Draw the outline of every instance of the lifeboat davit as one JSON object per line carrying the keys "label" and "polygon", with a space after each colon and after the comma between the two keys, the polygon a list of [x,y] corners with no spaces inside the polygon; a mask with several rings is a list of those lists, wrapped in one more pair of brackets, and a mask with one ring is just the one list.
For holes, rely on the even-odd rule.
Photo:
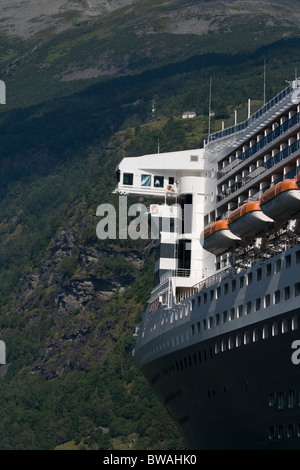
{"label": "lifeboat davit", "polygon": [[269,225],[274,220],[262,212],[259,201],[249,201],[238,208],[231,213],[228,219],[228,226],[231,232],[240,237],[247,240],[252,239],[256,237],[263,231],[268,229]]}
{"label": "lifeboat davit", "polygon": [[283,222],[292,219],[296,219],[300,218],[300,191],[298,187],[296,179],[287,179],[278,183],[274,186],[270,188],[264,193],[260,199],[260,205],[263,212],[277,222]]}
{"label": "lifeboat davit", "polygon": [[228,224],[228,220],[219,220],[205,227],[201,235],[202,243],[204,249],[216,255],[221,254],[235,247],[240,238],[234,234],[229,230]]}

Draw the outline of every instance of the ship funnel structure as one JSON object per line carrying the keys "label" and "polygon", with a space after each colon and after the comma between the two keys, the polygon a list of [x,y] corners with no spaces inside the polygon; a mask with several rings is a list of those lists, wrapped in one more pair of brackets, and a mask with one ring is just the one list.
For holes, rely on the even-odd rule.
{"label": "ship funnel structure", "polygon": [[287,179],[278,183],[274,186],[270,188],[264,193],[260,199],[260,205],[263,212],[277,222],[284,222],[290,219],[300,219],[300,191],[298,187],[296,179]]}

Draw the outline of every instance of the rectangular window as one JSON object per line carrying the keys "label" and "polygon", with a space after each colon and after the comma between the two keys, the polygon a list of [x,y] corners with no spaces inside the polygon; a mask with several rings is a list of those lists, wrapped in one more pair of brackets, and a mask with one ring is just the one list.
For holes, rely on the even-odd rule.
{"label": "rectangular window", "polygon": [[216,325],[219,325],[220,323],[220,314],[216,314]]}
{"label": "rectangular window", "polygon": [[283,425],[279,425],[278,428],[278,439],[283,439],[285,435],[284,434],[284,429]]}
{"label": "rectangular window", "polygon": [[278,399],[278,409],[280,410],[284,408],[285,406],[285,392],[279,392]]}
{"label": "rectangular window", "polygon": [[257,275],[257,281],[260,281],[262,277],[262,270],[263,269],[259,268],[256,273]]}
{"label": "rectangular window", "polygon": [[214,295],[214,290],[211,290],[210,293],[210,301],[213,301]]}
{"label": "rectangular window", "polygon": [[285,259],[285,265],[286,269],[290,268],[291,264],[291,255],[287,255]]}
{"label": "rectangular window", "polygon": [[289,390],[288,397],[288,407],[290,408],[294,408],[296,404],[296,391],[294,390]]}
{"label": "rectangular window", "polygon": [[278,290],[274,292],[274,304],[278,304],[280,301],[280,291]]}
{"label": "rectangular window", "polygon": [[263,339],[267,339],[269,336],[269,326],[267,325],[266,324],[263,328],[263,333],[262,335]]}
{"label": "rectangular window", "polygon": [[253,342],[257,342],[259,339],[259,329],[257,328],[255,328],[253,332]]}
{"label": "rectangular window", "polygon": [[299,249],[296,253],[296,264],[299,264],[300,262],[300,251]]}
{"label": "rectangular window", "polygon": [[264,297],[266,298],[264,300],[265,308],[270,306],[270,294],[268,294]]}
{"label": "rectangular window", "polygon": [[175,220],[176,219],[172,218],[170,220],[170,233],[174,233],[175,231]]}
{"label": "rectangular window", "polygon": [[236,347],[238,347],[242,346],[243,342],[243,338],[242,334],[237,334],[236,339]]}
{"label": "rectangular window", "polygon": [[128,185],[133,185],[133,174],[131,173],[124,173],[123,176],[123,184]]}
{"label": "rectangular window", "polygon": [[162,176],[154,176],[154,186],[158,188],[163,188],[164,186],[164,177]]}
{"label": "rectangular window", "polygon": [[280,272],[281,268],[281,259],[277,260],[276,261],[275,267],[275,271],[276,273]]}
{"label": "rectangular window", "polygon": [[272,266],[270,262],[266,267],[266,275],[269,276],[271,275],[272,271]]}
{"label": "rectangular window", "polygon": [[295,330],[299,328],[299,314],[298,316],[297,314],[293,316],[292,321],[292,330]]}
{"label": "rectangular window", "polygon": [[252,273],[250,273],[252,272],[248,273],[247,278],[247,285],[250,285],[252,282]]}
{"label": "rectangular window", "polygon": [[284,333],[288,332],[288,319],[284,319],[282,322],[281,329],[282,333]]}
{"label": "rectangular window", "polygon": [[250,340],[250,332],[248,331],[247,330],[244,334],[244,342],[245,346],[247,344],[249,344]]}
{"label": "rectangular window", "polygon": [[232,292],[234,292],[236,288],[236,280],[232,280]]}
{"label": "rectangular window", "polygon": [[244,276],[240,277],[240,287],[241,289],[244,285],[244,277],[242,277]]}
{"label": "rectangular window", "polygon": [[223,311],[222,318],[223,323],[225,323],[227,320],[227,311]]}
{"label": "rectangular window", "polygon": [[288,286],[284,288],[284,300],[288,300],[290,297],[290,287]]}
{"label": "rectangular window", "polygon": [[276,437],[276,428],[273,426],[272,425],[269,429],[269,438],[270,440],[274,440]]}
{"label": "rectangular window", "polygon": [[151,185],[151,175],[143,174],[141,176],[141,186],[145,186],[150,187]]}
{"label": "rectangular window", "polygon": [[243,306],[242,304],[238,306],[237,315],[238,319],[239,318],[242,316],[243,312]]}
{"label": "rectangular window", "polygon": [[294,428],[293,424],[288,424],[287,431],[287,437],[289,438],[293,438],[294,436]]}
{"label": "rectangular window", "polygon": [[224,286],[224,294],[227,295],[228,293],[228,286],[227,282]]}
{"label": "rectangular window", "polygon": [[261,299],[259,298],[258,297],[255,301],[255,311],[261,310],[260,309],[261,305]]}
{"label": "rectangular window", "polygon": [[273,323],[272,326],[272,336],[274,336],[278,335],[279,331],[279,326],[277,321]]}
{"label": "rectangular window", "polygon": [[250,314],[251,310],[251,301],[248,301],[246,304],[246,313],[247,315]]}
{"label": "rectangular window", "polygon": [[273,392],[269,394],[269,406],[272,407],[276,404],[276,394]]}
{"label": "rectangular window", "polygon": [[294,295],[295,297],[300,295],[300,283],[298,282],[299,283],[295,283],[294,288]]}
{"label": "rectangular window", "polygon": [[231,321],[234,320],[235,313],[235,309],[233,308],[231,308],[229,316],[229,320]]}

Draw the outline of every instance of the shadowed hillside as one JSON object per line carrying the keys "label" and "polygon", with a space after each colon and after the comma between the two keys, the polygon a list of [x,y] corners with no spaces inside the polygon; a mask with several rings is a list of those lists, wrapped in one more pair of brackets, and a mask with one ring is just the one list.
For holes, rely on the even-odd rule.
{"label": "shadowed hillside", "polygon": [[[216,114],[211,123],[213,131],[220,129],[223,121],[229,123],[236,108],[241,120],[249,97],[254,110],[263,104],[263,63],[267,66],[266,94],[268,99],[281,90],[300,67],[298,28],[299,2],[287,2],[281,9],[277,1],[252,2],[178,1],[162,2],[130,1],[101,2],[103,9],[98,10],[100,2],[65,2],[61,0],[52,3],[43,16],[29,8],[31,2],[3,2],[1,57],[1,76],[7,86],[7,105],[1,107],[0,123],[2,136],[0,147],[0,278],[1,292],[0,339],[6,341],[8,369],[1,379],[0,410],[0,449],[184,449],[184,444],[176,429],[131,358],[135,328],[140,320],[152,286],[154,259],[153,245],[148,240],[99,240],[96,235],[96,208],[104,202],[118,206],[118,198],[112,194],[115,184],[115,168],[122,158],[156,152],[158,139],[161,152],[201,147],[208,130],[208,104],[209,82],[212,77],[212,103]],[[198,116],[189,122],[181,119],[182,111],[194,110]],[[151,102],[155,100],[155,117],[151,113]],[[20,9],[17,16],[14,8],[17,3]]]}

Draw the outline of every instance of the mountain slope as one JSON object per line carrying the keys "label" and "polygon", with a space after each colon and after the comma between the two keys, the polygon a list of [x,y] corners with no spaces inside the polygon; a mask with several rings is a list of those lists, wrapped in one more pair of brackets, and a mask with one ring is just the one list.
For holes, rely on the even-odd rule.
{"label": "mountain slope", "polygon": [[233,1],[207,0],[198,1],[192,0],[179,1],[175,0],[150,2],[143,0],[54,0],[50,3],[45,0],[38,1],[28,0],[22,2],[6,0],[2,0],[0,10],[2,20],[0,30],[10,35],[15,35],[26,39],[46,29],[54,28],[56,34],[65,29],[72,27],[74,20],[89,21],[117,12],[112,18],[116,19],[121,13],[123,25],[127,23],[133,25],[132,20],[135,19],[134,24],[137,35],[154,34],[163,30],[177,34],[194,34],[201,35],[222,30],[228,31],[237,26],[244,24],[252,23],[259,18],[262,23],[269,27],[279,24],[284,27],[294,27],[299,24],[300,14],[299,2],[292,0],[283,3],[276,0],[265,0],[261,1],[237,0]]}
{"label": "mountain slope", "polygon": [[101,16],[115,10],[139,1],[137,0],[74,0],[70,1],[64,0],[53,0],[50,2],[46,0],[27,0],[22,2],[7,0],[2,0],[0,8],[1,18],[1,26],[0,30],[6,34],[13,35],[26,39],[39,33],[44,30],[54,28],[56,33],[71,27],[76,20],[84,20],[97,16]]}
{"label": "mountain slope", "polygon": [[[294,78],[295,67],[300,67],[299,6],[295,0],[281,4],[276,0],[259,2],[175,1],[101,1],[7,2],[2,4],[1,76],[7,84],[7,105],[0,108],[0,122],[2,137],[0,144],[0,338],[6,341],[8,366],[6,375],[1,378],[0,411],[0,449],[53,449],[69,441],[78,448],[113,449],[182,449],[185,445],[131,358],[135,328],[140,319],[151,289],[154,261],[151,241],[98,240],[96,236],[96,209],[103,201],[118,207],[118,198],[113,195],[115,167],[123,157],[155,152],[159,138],[161,152],[200,147],[207,132],[209,78],[213,78],[212,100],[216,115],[211,124],[214,131],[238,109],[239,121],[249,97],[257,108],[263,100],[263,63],[267,64],[267,99],[286,87],[285,79]],[[197,119],[187,122],[179,117],[187,108],[197,111]],[[43,5],[45,16],[30,7]],[[151,114],[151,103],[154,98],[156,106],[155,119]]]}
{"label": "mountain slope", "polygon": [[[143,0],[135,1],[95,1],[87,7],[87,2],[58,0],[41,13],[44,2],[1,2],[2,18],[0,29],[3,34],[1,47],[3,51],[0,62],[1,78],[6,81],[8,93],[7,107],[19,107],[66,95],[108,78],[137,73],[170,63],[176,63],[193,56],[211,52],[232,54],[253,52],[260,47],[280,39],[299,36],[300,6],[297,0],[282,3],[277,0],[265,0],[261,2],[204,0],[174,1],[156,0],[152,2]],[[29,28],[33,28],[24,39],[21,33]]]}

